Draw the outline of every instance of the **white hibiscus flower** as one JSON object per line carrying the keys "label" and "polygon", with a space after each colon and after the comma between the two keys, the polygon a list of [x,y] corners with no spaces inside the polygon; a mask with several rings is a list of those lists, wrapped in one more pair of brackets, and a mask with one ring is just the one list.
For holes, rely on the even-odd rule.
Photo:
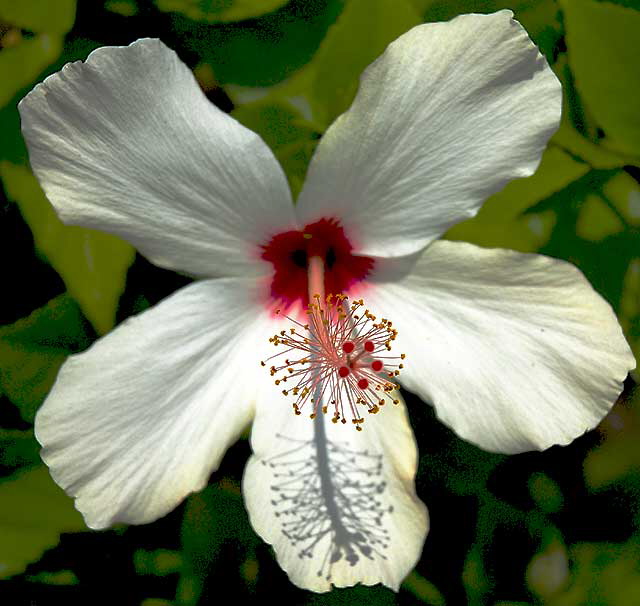
{"label": "white hibiscus flower", "polygon": [[284,326],[273,306],[305,300],[308,291],[307,270],[311,257],[321,263],[326,291],[365,297],[372,311],[393,321],[398,334],[394,347],[408,355],[400,382],[434,406],[440,419],[466,439],[488,450],[512,453],[566,443],[596,425],[615,400],[634,361],[612,311],[572,265],[548,258],[436,240],[448,227],[475,214],[485,199],[512,179],[532,174],[560,118],[561,88],[551,69],[508,10],[489,15],[464,15],[449,22],[418,26],[399,38],[364,72],[354,105],[332,125],[321,140],[295,207],[282,169],[261,139],[208,102],[187,67],[159,40],[142,39],[127,47],[103,47],[46,79],[21,102],[20,110],[32,168],[63,221],[111,232],[133,243],[154,264],[202,278],[145,312],[126,321],[84,353],[69,357],[36,419],[36,434],[54,480],[72,496],[90,528],[104,528],[117,522],[146,523],[164,515],[190,493],[202,489],[228,447],[252,419],[252,453],[242,486],[254,530],[274,546],[279,562],[296,585],[322,592],[334,586],[382,583],[396,589],[419,558],[428,525],[426,509],[415,494],[416,446],[403,405],[385,406],[357,432],[321,414],[313,421],[298,415],[258,362],[271,354],[266,339]]}

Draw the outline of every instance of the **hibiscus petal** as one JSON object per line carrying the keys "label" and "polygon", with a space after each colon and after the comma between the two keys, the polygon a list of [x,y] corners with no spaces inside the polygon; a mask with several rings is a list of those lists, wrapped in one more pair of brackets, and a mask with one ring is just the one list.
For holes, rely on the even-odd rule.
{"label": "hibiscus petal", "polygon": [[263,140],[207,101],[189,69],[160,40],[142,39],[127,47],[103,47],[91,53],[86,62],[72,62],[37,86],[19,105],[31,165],[46,194],[63,221],[117,234],[135,245],[151,261],[160,266],[202,276],[232,276],[260,270],[258,246],[275,233],[294,224],[291,197],[284,173]]}
{"label": "hibiscus petal", "polygon": [[329,413],[312,422],[306,415],[295,416],[285,397],[276,395],[270,407],[258,406],[251,439],[254,453],[247,466],[243,481],[243,491],[252,526],[260,536],[274,547],[278,561],[293,583],[302,588],[320,592],[361,583],[367,585],[382,583],[396,590],[419,558],[428,527],[427,510],[415,493],[414,480],[417,462],[416,446],[403,403],[395,406],[389,401],[377,415],[368,417],[359,433],[352,425],[332,424]]}
{"label": "hibiscus petal", "polygon": [[463,15],[445,23],[418,25],[391,44],[382,56],[363,73],[358,94],[350,109],[338,118],[323,137],[314,156],[297,207],[302,225],[328,215],[339,218],[360,254],[387,257],[407,255],[421,249],[455,223],[475,215],[485,199],[513,179],[534,173],[547,141],[558,126],[561,110],[561,89],[556,77],[509,10],[489,15]]}
{"label": "hibiscus petal", "polygon": [[117,522],[146,523],[166,514],[189,493],[201,489],[227,449],[252,418],[257,381],[263,378],[254,347],[273,331],[271,319],[257,312],[249,294],[250,281],[230,278],[193,283],[142,314],[129,319],[82,354],[71,356],[63,366],[52,390],[35,418],[36,439],[43,445],[42,456],[56,482],[76,499],[76,505],[90,528],[103,528]]}
{"label": "hibiscus petal", "polygon": [[386,283],[372,290],[366,301],[374,313],[388,315],[399,333],[394,349],[407,353],[406,368],[399,377],[404,385],[434,405],[440,419],[465,439],[491,451],[513,453],[565,444],[595,426],[609,410],[622,389],[622,382],[635,362],[611,308],[593,289],[575,266],[540,255],[529,255],[498,249],[488,250],[464,243],[441,241],[431,245],[416,264],[413,273],[396,283]]}

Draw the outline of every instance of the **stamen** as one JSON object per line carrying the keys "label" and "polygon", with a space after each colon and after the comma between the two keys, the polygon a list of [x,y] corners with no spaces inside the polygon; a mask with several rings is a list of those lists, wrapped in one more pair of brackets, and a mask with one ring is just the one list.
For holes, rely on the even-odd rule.
{"label": "stamen", "polygon": [[[406,355],[394,356],[387,354],[398,333],[389,320],[383,318],[379,320],[365,307],[362,299],[350,301],[345,294],[331,294],[324,296],[322,280],[323,265],[320,257],[312,257],[309,262],[310,303],[307,310],[308,323],[303,325],[283,314],[297,326],[308,330],[305,337],[295,329],[283,330],[268,339],[276,346],[285,348],[261,363],[264,367],[269,363],[271,375],[277,384],[288,381],[294,381],[295,386],[282,391],[284,396],[294,396],[293,411],[298,416],[306,406],[312,419],[321,413],[331,412],[333,422],[346,423],[351,416],[351,423],[359,432],[364,421],[361,406],[370,414],[377,413],[386,400],[384,396],[391,393],[399,387],[393,380],[399,373]],[[396,405],[400,400],[392,399]]]}

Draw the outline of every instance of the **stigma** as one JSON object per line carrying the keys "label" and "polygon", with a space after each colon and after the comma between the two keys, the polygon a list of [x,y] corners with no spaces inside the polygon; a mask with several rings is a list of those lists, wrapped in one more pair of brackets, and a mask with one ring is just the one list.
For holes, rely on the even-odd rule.
{"label": "stigma", "polygon": [[403,367],[404,353],[397,356],[391,355],[392,345],[398,334],[391,321],[385,318],[379,319],[366,308],[362,299],[350,301],[345,294],[323,296],[319,293],[313,293],[306,311],[306,323],[300,322],[277,309],[276,313],[287,318],[292,325],[269,338],[269,342],[281,350],[260,363],[269,368],[269,372],[285,397],[291,397],[293,411],[296,415],[307,414],[313,420],[320,414],[332,413],[332,422],[346,424],[350,421],[360,432],[365,414],[376,414],[386,402],[400,403],[393,395],[399,386],[394,382]]}

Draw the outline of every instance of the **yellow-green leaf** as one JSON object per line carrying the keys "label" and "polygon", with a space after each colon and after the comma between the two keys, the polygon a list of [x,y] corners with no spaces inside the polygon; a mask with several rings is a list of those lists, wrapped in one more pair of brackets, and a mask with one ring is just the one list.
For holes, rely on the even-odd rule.
{"label": "yellow-green leaf", "polygon": [[543,600],[544,606],[583,606],[589,604],[604,606],[630,606],[640,604],[640,570],[638,566],[638,542],[636,536],[624,543],[595,542],[591,543],[576,543],[570,547],[568,559],[571,563],[569,582],[563,590]]}
{"label": "yellow-green leaf", "polygon": [[629,227],[640,227],[640,211],[636,202],[640,196],[640,189],[636,181],[625,172],[621,170],[605,183],[599,191],[595,191],[587,195],[581,206],[581,211],[576,224],[576,234],[585,240],[598,241]]}
{"label": "yellow-green leaf", "polygon": [[74,509],[72,500],[59,488],[54,483],[45,467],[40,467],[18,474],[0,482],[0,571],[0,578],[6,578],[22,572],[28,564],[39,559],[46,550],[58,544],[61,533],[87,530],[80,514]]}
{"label": "yellow-green leaf", "polygon": [[589,166],[572,158],[569,154],[555,147],[549,147],[543,155],[541,165],[533,176],[513,181],[502,190],[488,199],[476,217],[455,226],[447,232],[446,237],[455,240],[463,240],[487,247],[504,247],[526,252],[536,251],[548,238],[555,220],[552,211],[530,216],[522,216],[523,212],[537,202],[564,188],[588,172]]}
{"label": "yellow-green leaf", "polygon": [[432,606],[444,606],[446,602],[443,596],[436,586],[416,571],[414,570],[407,576],[403,582],[402,587],[414,595],[422,603]]}
{"label": "yellow-green leaf", "polygon": [[[631,392],[630,397],[615,405],[599,427],[602,438],[599,445],[588,452],[583,464],[584,477],[588,486],[596,491],[606,488],[615,483],[628,482],[637,487],[640,465],[640,450],[637,445],[640,438],[640,391],[637,389]],[[630,295],[635,298],[634,309],[638,314],[638,295],[640,291],[640,259],[634,259],[629,266],[629,271],[636,275],[630,277],[631,284],[624,284],[630,291]],[[621,305],[621,316],[625,316],[624,301]]]}
{"label": "yellow-green leaf", "polygon": [[567,45],[570,65],[574,74],[576,86],[584,102],[596,121],[605,132],[612,145],[621,151],[640,156],[640,112],[637,107],[640,96],[640,12],[619,5],[591,0],[562,0],[561,5],[564,11]]}
{"label": "yellow-green leaf", "polygon": [[23,29],[35,32],[47,32],[63,34],[71,29],[75,20],[76,0],[0,0],[0,20]]}
{"label": "yellow-green leaf", "polygon": [[37,249],[42,253],[61,276],[69,292],[99,333],[104,333],[113,327],[119,297],[124,289],[127,270],[134,258],[134,250],[129,244],[112,235],[75,226],[66,226],[59,220],[32,173],[26,167],[0,162],[0,172],[9,198],[17,203],[26,222],[32,231]]}
{"label": "yellow-green leaf", "polygon": [[548,599],[567,586],[570,577],[569,560],[566,548],[559,538],[554,537],[546,546],[533,557],[527,568],[526,575],[527,585],[536,595],[543,599]]}
{"label": "yellow-green leaf", "polygon": [[598,169],[606,169],[617,168],[632,163],[631,159],[590,141],[580,134],[568,121],[564,120],[556,133],[551,139],[550,144],[555,145],[568,152],[587,163],[592,167]]}
{"label": "yellow-green leaf", "polygon": [[0,53],[0,107],[4,106],[22,89],[31,84],[44,69],[57,59],[62,51],[62,37],[51,34],[42,34],[29,39],[22,39],[17,45],[2,49]]}
{"label": "yellow-green leaf", "polygon": [[260,16],[274,11],[285,5],[290,0],[156,0],[157,7],[162,11],[180,13],[195,21],[202,21],[211,23],[239,21]]}
{"label": "yellow-green leaf", "polygon": [[348,108],[357,90],[359,77],[363,70],[381,54],[390,42],[421,22],[420,16],[412,4],[407,0],[350,0],[339,18],[329,30],[311,64],[314,74],[310,100],[313,106],[315,120],[325,126],[329,125],[336,117]]}

